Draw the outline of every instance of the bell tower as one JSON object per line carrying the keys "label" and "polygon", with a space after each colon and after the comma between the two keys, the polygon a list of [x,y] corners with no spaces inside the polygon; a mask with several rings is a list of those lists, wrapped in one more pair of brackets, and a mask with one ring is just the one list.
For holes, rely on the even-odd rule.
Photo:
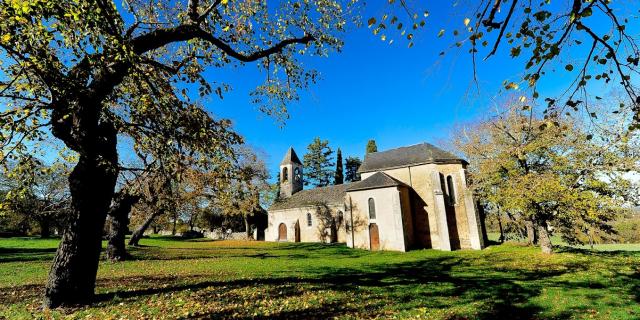
{"label": "bell tower", "polygon": [[279,176],[280,186],[280,198],[287,198],[299,191],[303,190],[303,166],[297,155],[292,147],[290,147],[280,165],[280,172]]}

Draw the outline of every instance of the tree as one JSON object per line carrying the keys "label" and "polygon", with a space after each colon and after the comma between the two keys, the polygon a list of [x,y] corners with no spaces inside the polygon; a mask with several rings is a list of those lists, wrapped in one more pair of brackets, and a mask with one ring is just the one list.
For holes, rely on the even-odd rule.
{"label": "tree", "polygon": [[378,152],[378,149],[375,140],[372,139],[368,141],[366,147],[366,154],[377,152]]}
{"label": "tree", "polygon": [[[2,179],[3,201],[2,212],[10,216],[20,231],[27,232],[35,222],[38,226],[40,237],[49,238],[52,227],[61,227],[64,223],[70,207],[68,187],[66,179],[69,169],[66,163],[58,162],[51,165],[46,165],[40,160],[34,157],[26,157],[21,164],[13,164],[7,175]],[[28,166],[28,170],[23,169]]]}
{"label": "tree", "polygon": [[357,172],[362,162],[361,161],[358,157],[354,157],[348,156],[345,162],[345,180],[349,182],[359,181],[360,180],[360,176]]}
{"label": "tree", "polygon": [[272,190],[272,186],[268,182],[269,175],[262,157],[254,150],[246,146],[242,146],[237,150],[238,156],[234,173],[227,187],[214,193],[209,196],[213,206],[218,208],[217,212],[229,217],[241,217],[244,223],[246,235],[248,239],[252,239],[252,227],[261,222],[260,218],[261,214],[264,210],[261,206],[263,197]]}
{"label": "tree", "polygon": [[227,151],[234,138],[227,134],[228,123],[215,121],[191,98],[196,94],[203,96],[215,93],[220,96],[229,86],[204,79],[201,73],[208,68],[259,61],[258,68],[267,74],[265,83],[256,88],[252,98],[266,113],[283,116],[286,102],[297,99],[297,92],[316,80],[316,71],[304,69],[298,58],[303,55],[325,56],[343,45],[338,37],[344,30],[350,1],[327,0],[311,2],[282,1],[276,9],[261,1],[243,2],[221,0],[162,3],[127,2],[121,6],[104,0],[86,2],[45,0],[36,2],[14,1],[0,3],[0,48],[3,59],[0,98],[6,107],[0,114],[0,126],[3,136],[2,162],[28,155],[50,133],[78,156],[78,162],[69,177],[72,210],[70,220],[54,259],[45,293],[44,306],[51,307],[89,302],[93,296],[101,243],[101,233],[114,193],[120,167],[117,144],[119,137],[131,138],[134,151],[140,146],[170,141],[166,146],[181,154],[201,153],[213,156]]}
{"label": "tree", "polygon": [[344,182],[342,154],[340,148],[337,149],[336,162],[335,180],[334,184],[336,185],[343,184]]}
{"label": "tree", "polygon": [[322,187],[330,185],[331,179],[334,175],[332,156],[333,152],[329,146],[328,140],[322,140],[317,136],[307,147],[307,153],[303,156],[304,174],[304,185],[312,185],[316,187]]}
{"label": "tree", "polygon": [[112,205],[108,213],[110,220],[109,226],[108,241],[106,251],[106,257],[112,261],[124,261],[128,256],[125,245],[125,238],[129,223],[129,215],[134,205],[138,203],[142,197],[141,193],[135,191],[131,188],[124,187],[115,194]]}
{"label": "tree", "polygon": [[[639,89],[632,77],[638,75],[638,66],[640,62],[640,47],[629,26],[638,18],[627,3],[604,0],[575,0],[558,3],[550,1],[494,0],[481,0],[465,6],[451,6],[464,9],[464,16],[459,16],[460,27],[449,31],[444,27],[435,26],[437,37],[454,41],[450,48],[464,48],[470,53],[473,64],[474,78],[477,84],[476,64],[488,60],[499,52],[523,62],[523,72],[518,72],[515,79],[504,79],[504,90],[515,90],[528,89],[530,98],[539,99],[538,85],[546,79],[555,77],[556,72],[568,72],[573,79],[559,95],[542,97],[548,111],[577,110],[581,107],[585,110],[602,98],[592,93],[602,90],[590,90],[595,83],[614,86],[625,94],[626,98],[618,102],[618,110],[606,110],[607,113],[626,110],[633,113],[633,120],[629,124],[630,129],[640,129],[640,106]],[[384,10],[380,19],[368,18],[368,24],[376,36],[383,30],[396,30],[413,46],[414,33],[428,24],[427,20],[433,18],[424,2],[391,1],[388,10]],[[393,41],[393,37],[383,33],[384,40]],[[442,17],[442,21],[452,20],[448,12],[446,18]],[[412,26],[411,31],[401,26]],[[440,55],[445,55],[448,50],[443,50]]]}
{"label": "tree", "polygon": [[[633,192],[630,182],[624,178],[624,173],[633,168],[638,160],[637,156],[633,156],[627,151],[634,148],[630,132],[622,135],[627,138],[620,139],[620,131],[601,132],[596,136],[586,130],[592,121],[581,122],[564,117],[544,118],[527,107],[512,101],[497,109],[496,116],[460,131],[455,139],[456,145],[470,161],[471,178],[473,190],[486,201],[506,212],[511,219],[528,223],[536,229],[542,251],[549,254],[552,250],[550,227],[570,243],[584,243],[584,238],[606,237],[612,233],[610,222],[622,206],[626,196]],[[614,126],[619,129],[629,122],[621,121]]]}

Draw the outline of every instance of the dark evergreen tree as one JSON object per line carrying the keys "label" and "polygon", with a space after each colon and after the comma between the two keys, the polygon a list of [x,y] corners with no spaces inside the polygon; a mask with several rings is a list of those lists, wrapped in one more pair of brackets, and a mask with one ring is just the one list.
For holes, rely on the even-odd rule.
{"label": "dark evergreen tree", "polygon": [[303,162],[305,175],[304,176],[304,184],[319,187],[327,186],[331,183],[331,179],[334,175],[332,156],[333,152],[329,146],[328,140],[322,140],[317,136],[310,145],[307,146],[307,154],[304,155]]}
{"label": "dark evergreen tree", "polygon": [[378,150],[377,147],[375,140],[372,139],[368,141],[366,148],[366,154],[367,154],[379,151]]}
{"label": "dark evergreen tree", "polygon": [[360,176],[357,172],[357,171],[360,166],[362,162],[361,161],[358,157],[351,157],[351,156],[346,158],[345,165],[345,181],[349,182],[358,181],[360,180]]}
{"label": "dark evergreen tree", "polygon": [[343,167],[341,150],[338,147],[337,151],[336,160],[335,183],[335,185],[343,184],[344,182]]}

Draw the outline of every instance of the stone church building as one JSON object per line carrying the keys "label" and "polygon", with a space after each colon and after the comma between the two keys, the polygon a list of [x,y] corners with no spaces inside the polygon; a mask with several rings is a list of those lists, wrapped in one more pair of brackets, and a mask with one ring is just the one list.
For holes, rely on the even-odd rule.
{"label": "stone church building", "polygon": [[443,250],[468,249],[482,249],[484,246],[479,215],[476,210],[471,190],[467,188],[466,173],[466,161],[428,143],[421,144],[368,154],[358,171],[361,176],[361,181],[346,184],[303,190],[303,165],[293,149],[289,149],[280,165],[280,198],[268,210],[268,227],[265,233],[265,241],[311,242],[344,242],[350,247],[374,250],[386,250],[405,251],[416,248],[431,248]]}

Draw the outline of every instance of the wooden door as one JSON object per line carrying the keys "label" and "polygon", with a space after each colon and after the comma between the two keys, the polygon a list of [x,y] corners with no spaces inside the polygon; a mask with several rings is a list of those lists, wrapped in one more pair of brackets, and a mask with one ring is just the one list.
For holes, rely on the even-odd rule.
{"label": "wooden door", "polygon": [[294,227],[295,227],[295,235],[294,233],[295,238],[295,242],[300,242],[300,228],[299,221],[297,221]]}
{"label": "wooden door", "polygon": [[370,245],[370,250],[375,251],[380,249],[379,236],[379,232],[377,224],[373,223],[369,225]]}
{"label": "wooden door", "polygon": [[279,226],[279,235],[278,239],[281,241],[286,241],[287,239],[287,229],[285,224],[283,223],[282,222]]}

